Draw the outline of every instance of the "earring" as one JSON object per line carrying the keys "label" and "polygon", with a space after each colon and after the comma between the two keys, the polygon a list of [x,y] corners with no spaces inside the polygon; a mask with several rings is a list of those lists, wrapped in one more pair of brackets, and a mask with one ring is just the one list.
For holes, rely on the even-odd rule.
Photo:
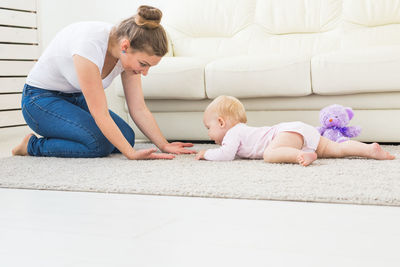
{"label": "earring", "polygon": [[122,50],[122,53],[125,54],[127,52],[124,50]]}

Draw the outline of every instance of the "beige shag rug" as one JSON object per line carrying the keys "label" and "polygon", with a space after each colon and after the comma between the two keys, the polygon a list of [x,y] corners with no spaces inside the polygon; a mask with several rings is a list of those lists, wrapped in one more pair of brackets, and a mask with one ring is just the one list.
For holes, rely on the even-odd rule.
{"label": "beige shag rug", "polygon": [[[291,164],[269,164],[259,160],[238,160],[227,162],[196,161],[193,155],[181,155],[172,160],[142,161],[129,161],[120,154],[115,154],[106,158],[78,159],[27,157],[14,157],[0,158],[0,187],[8,188],[103,192],[160,195],[255,199],[363,204],[400,206],[400,146],[382,146],[398,157],[391,161],[380,161],[355,158],[347,159],[319,159],[308,167]],[[210,144],[196,144],[195,150],[216,147]],[[136,149],[154,147],[150,144],[137,144]]]}

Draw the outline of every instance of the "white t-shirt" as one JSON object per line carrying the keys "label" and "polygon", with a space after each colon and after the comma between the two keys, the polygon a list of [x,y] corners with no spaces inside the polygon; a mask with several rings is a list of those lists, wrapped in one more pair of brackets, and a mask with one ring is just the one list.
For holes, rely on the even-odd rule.
{"label": "white t-shirt", "polygon": [[[105,22],[79,22],[68,26],[61,30],[50,43],[30,72],[25,83],[32,86],[44,89],[64,92],[69,93],[81,92],[81,90],[73,61],[73,55],[77,54],[88,59],[98,66],[101,74],[107,50],[109,35],[113,25]],[[119,60],[116,65],[109,75],[102,80],[103,87],[107,88],[115,77],[119,75],[124,70]]]}

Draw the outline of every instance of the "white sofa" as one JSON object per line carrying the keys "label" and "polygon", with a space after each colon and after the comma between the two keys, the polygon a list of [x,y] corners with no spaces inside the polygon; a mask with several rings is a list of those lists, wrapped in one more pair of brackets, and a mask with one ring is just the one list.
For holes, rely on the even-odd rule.
{"label": "white sofa", "polygon": [[[350,124],[362,126],[362,133],[357,139],[363,141],[400,142],[400,0],[184,0],[146,1],[160,8],[164,14],[162,22],[169,36],[171,47],[169,54],[143,78],[143,88],[147,104],[167,139],[174,140],[209,140],[202,122],[202,112],[211,100],[221,94],[237,96],[247,108],[249,124],[254,126],[269,125],[284,121],[300,120],[318,126],[318,115],[321,108],[334,103],[352,107],[356,114]],[[120,81],[116,81],[109,93],[111,108],[134,125],[128,114]],[[138,139],[144,137],[135,127]]]}

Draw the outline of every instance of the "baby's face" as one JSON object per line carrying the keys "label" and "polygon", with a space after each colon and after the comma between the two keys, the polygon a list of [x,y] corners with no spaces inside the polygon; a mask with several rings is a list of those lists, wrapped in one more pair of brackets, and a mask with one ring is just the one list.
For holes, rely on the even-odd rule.
{"label": "baby's face", "polygon": [[228,129],[227,130],[226,124],[222,125],[221,121],[221,117],[218,117],[215,113],[207,111],[204,114],[203,120],[204,124],[208,131],[208,136],[209,136],[211,140],[215,141],[215,143],[221,145],[221,144],[226,133]]}

